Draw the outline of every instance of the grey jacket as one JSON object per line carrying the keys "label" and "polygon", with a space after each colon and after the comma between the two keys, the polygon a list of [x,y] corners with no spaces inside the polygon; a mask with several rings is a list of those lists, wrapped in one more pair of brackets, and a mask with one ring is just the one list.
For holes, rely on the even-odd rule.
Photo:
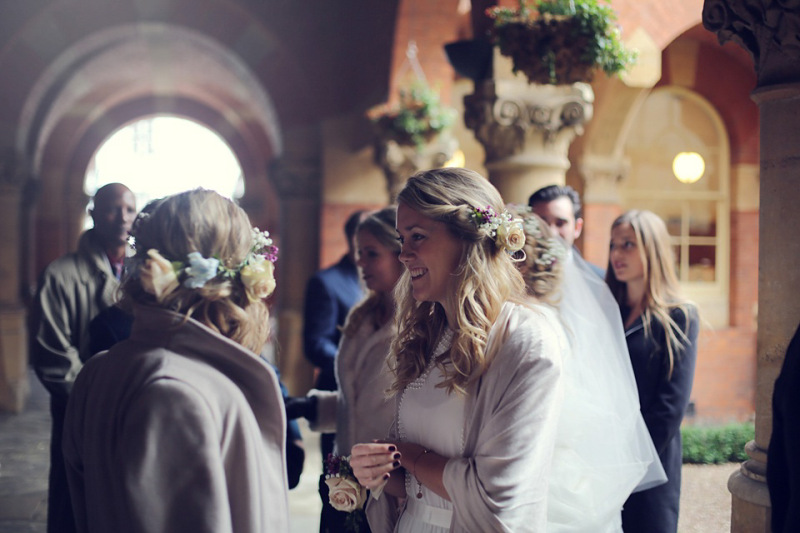
{"label": "grey jacket", "polygon": [[81,236],[77,251],[66,255],[52,262],[42,274],[32,312],[30,353],[32,364],[40,380],[52,395],[66,397],[84,360],[90,356],[88,330],[90,321],[101,311],[116,302],[119,283],[113,274],[104,250],[94,237],[94,230],[90,229]]}
{"label": "grey jacket", "polygon": [[131,337],[90,359],[78,376],[69,400],[64,427],[63,450],[78,532],[106,533],[255,533],[288,531],[288,489],[284,454],[286,422],[278,381],[273,370],[253,353],[197,322],[161,308],[137,307]]}

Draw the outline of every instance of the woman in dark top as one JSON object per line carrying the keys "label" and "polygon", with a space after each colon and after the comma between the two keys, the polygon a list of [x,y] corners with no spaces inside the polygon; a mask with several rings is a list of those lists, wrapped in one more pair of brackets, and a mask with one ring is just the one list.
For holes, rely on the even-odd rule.
{"label": "woman in dark top", "polygon": [[669,234],[663,221],[652,212],[631,210],[618,217],[612,224],[609,263],[605,279],[619,305],[625,327],[627,344],[637,384],[642,414],[668,478],[666,484],[631,495],[623,507],[622,520],[624,533],[676,533],[678,524],[682,455],[680,426],[689,402],[695,366],[699,324],[696,308],[680,297]]}

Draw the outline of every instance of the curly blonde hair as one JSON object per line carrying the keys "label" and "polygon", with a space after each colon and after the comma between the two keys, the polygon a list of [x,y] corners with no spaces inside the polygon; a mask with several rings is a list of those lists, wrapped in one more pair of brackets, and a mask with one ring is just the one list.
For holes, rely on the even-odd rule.
{"label": "curly blonde hair", "polygon": [[[490,363],[485,350],[489,333],[505,301],[525,302],[525,286],[521,275],[514,265],[511,256],[496,244],[495,239],[480,229],[474,220],[474,210],[490,207],[497,212],[503,212],[504,204],[497,190],[482,176],[470,170],[457,168],[446,168],[419,172],[410,178],[398,197],[399,202],[427,217],[445,224],[452,235],[463,243],[462,253],[457,270],[451,274],[455,279],[455,289],[448,297],[447,306],[455,312],[455,323],[448,326],[455,331],[448,358],[437,362],[446,377],[439,387],[446,388],[448,393],[465,393],[468,386],[486,371]],[[398,393],[423,373],[438,340],[448,325],[444,307],[434,302],[417,302],[412,296],[410,274],[406,270],[395,288],[398,333],[391,345],[390,361],[396,376],[391,392]]]}
{"label": "curly blonde hair", "polygon": [[564,243],[553,231],[542,218],[533,212],[529,206],[508,204],[507,208],[511,213],[522,220],[523,228],[525,234],[524,259],[516,263],[522,274],[529,294],[539,301],[554,305],[559,301],[558,291],[563,280],[565,260],[567,251]]}
{"label": "curly blonde hair", "polygon": [[[145,261],[148,249],[157,249],[162,256],[171,261],[185,261],[189,253],[198,252],[205,258],[216,257],[225,267],[235,268],[243,262],[253,245],[250,222],[245,212],[231,201],[212,191],[197,189],[167,197],[160,201],[147,216],[137,221],[132,231],[136,245],[136,258]],[[262,300],[250,301],[241,282],[235,279],[219,276],[208,281],[201,288],[188,288],[182,285],[159,301],[151,294],[145,291],[136,272],[132,272],[123,284],[123,297],[126,303],[165,308],[194,319],[256,353],[261,351],[268,337],[268,308]]]}

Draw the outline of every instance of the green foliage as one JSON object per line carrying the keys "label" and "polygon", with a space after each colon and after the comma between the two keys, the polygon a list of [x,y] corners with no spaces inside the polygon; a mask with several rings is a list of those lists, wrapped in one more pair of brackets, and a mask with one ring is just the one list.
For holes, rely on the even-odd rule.
{"label": "green foliage", "polygon": [[745,422],[713,427],[704,427],[686,426],[681,428],[683,443],[683,463],[696,464],[719,464],[729,462],[741,462],[747,459],[745,451],[745,444],[755,438],[755,431],[753,422]]}
{"label": "green foliage", "polygon": [[392,106],[382,106],[373,110],[369,114],[382,136],[392,139],[401,144],[410,144],[421,146],[428,140],[453,124],[456,117],[456,111],[441,104],[438,92],[422,82],[418,82],[405,89],[399,90],[399,100],[397,104]]}
{"label": "green foliage", "polygon": [[637,54],[624,48],[616,22],[616,15],[611,6],[596,0],[539,0],[532,5],[520,0],[519,9],[491,7],[486,13],[495,20],[493,32],[494,39],[502,54],[511,57],[514,63],[514,71],[525,72],[531,82],[559,84],[580,81],[591,81],[593,69],[601,69],[609,75],[619,74],[635,61]]}

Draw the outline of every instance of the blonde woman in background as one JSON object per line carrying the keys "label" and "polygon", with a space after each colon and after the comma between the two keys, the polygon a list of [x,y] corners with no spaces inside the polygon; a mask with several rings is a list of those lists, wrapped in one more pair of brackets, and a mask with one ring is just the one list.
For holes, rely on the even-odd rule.
{"label": "blonde woman in background", "polygon": [[[313,390],[308,395],[312,406],[305,410],[312,430],[336,432],[334,454],[347,456],[353,444],[386,438],[393,419],[395,405],[386,398],[386,392],[392,384],[392,375],[387,365],[387,358],[391,341],[396,331],[394,319],[395,305],[393,290],[404,269],[398,259],[400,247],[394,226],[397,208],[393,206],[368,214],[359,224],[356,231],[357,266],[368,291],[366,297],[351,310],[345,323],[336,359],[336,380],[338,390],[334,392]],[[347,513],[333,509],[328,501],[328,488],[323,481],[320,486],[323,502],[320,531],[342,532]],[[365,526],[360,531],[369,531]]]}
{"label": "blonde woman in background", "polygon": [[699,322],[696,308],[680,296],[678,280],[674,268],[675,262],[667,229],[663,221],[651,211],[631,210],[618,217],[612,225],[609,262],[606,281],[619,307],[625,330],[627,345],[638,389],[641,412],[668,478],[667,484],[633,494],[624,505],[622,516],[624,532],[671,533],[677,531],[680,495],[682,452],[680,426],[689,403],[696,360]]}
{"label": "blonde woman in background", "polygon": [[288,531],[288,491],[284,450],[286,426],[278,380],[270,367],[257,356],[268,336],[268,310],[264,300],[274,289],[273,264],[277,252],[267,234],[251,227],[245,211],[213,191],[196,190],[167,197],[134,228],[136,254],[127,280],[123,283],[124,301],[133,306],[134,320],[130,337],[89,360],[77,378],[67,408],[63,447],[78,532],[204,533]]}
{"label": "blonde woman in background", "polygon": [[[549,472],[561,400],[560,363],[567,342],[553,311],[529,305],[521,276],[511,257],[524,243],[521,224],[507,214],[498,192],[480,174],[464,169],[448,168],[421,172],[411,177],[398,197],[397,231],[403,248],[399,258],[406,268],[397,288],[399,333],[393,343],[390,357],[396,376],[392,389],[395,395],[395,424],[387,443],[357,443],[352,449],[351,465],[359,481],[374,492],[366,510],[373,532],[545,531]],[[396,501],[405,498],[398,518]]]}
{"label": "blonde woman in background", "polygon": [[525,258],[519,265],[531,296],[556,308],[565,326],[571,349],[564,359],[562,371],[565,399],[557,434],[549,494],[547,532],[552,533],[608,533],[621,531],[621,508],[630,494],[663,483],[666,478],[640,412],[636,385],[615,300],[604,283],[578,254],[574,254],[528,206],[514,206],[512,212],[522,219],[526,237]]}

